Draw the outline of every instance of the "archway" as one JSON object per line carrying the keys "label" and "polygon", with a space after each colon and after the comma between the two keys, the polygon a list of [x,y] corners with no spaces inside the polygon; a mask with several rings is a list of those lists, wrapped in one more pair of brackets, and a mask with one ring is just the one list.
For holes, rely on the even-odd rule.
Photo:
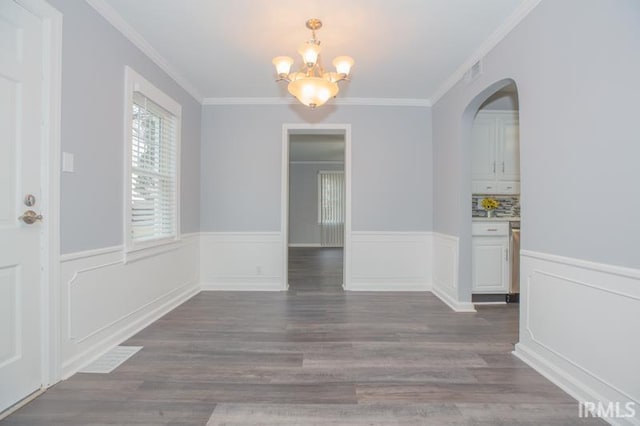
{"label": "archway", "polygon": [[[473,210],[474,192],[479,192],[478,187],[474,188],[472,168],[472,159],[474,155],[472,142],[474,121],[480,110],[498,94],[503,93],[508,87],[516,99],[516,105],[519,111],[519,100],[516,82],[512,79],[506,78],[491,84],[481,91],[472,99],[464,110],[461,119],[461,147],[460,151],[461,169],[461,180],[460,205],[462,209],[460,227],[458,277],[458,301],[463,302],[472,302],[473,282],[478,280],[474,270],[472,236],[473,220],[472,222]],[[504,171],[503,164],[493,162],[494,172],[497,166],[499,171]],[[509,261],[512,254],[507,252],[504,260]],[[491,230],[498,229],[501,233],[505,231],[500,227],[492,227]],[[499,191],[492,189],[488,193],[498,193]],[[507,223],[507,235],[510,236]],[[517,189],[510,189],[513,194]],[[506,266],[510,268],[510,262]]]}

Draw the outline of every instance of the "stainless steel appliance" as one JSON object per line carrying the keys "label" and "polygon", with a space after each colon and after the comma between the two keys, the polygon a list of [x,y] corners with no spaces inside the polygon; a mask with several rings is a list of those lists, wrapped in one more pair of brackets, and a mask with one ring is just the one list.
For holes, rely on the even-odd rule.
{"label": "stainless steel appliance", "polygon": [[520,261],[520,221],[516,222],[510,222],[510,255],[511,267],[510,294],[519,294],[520,290],[520,269],[519,265]]}

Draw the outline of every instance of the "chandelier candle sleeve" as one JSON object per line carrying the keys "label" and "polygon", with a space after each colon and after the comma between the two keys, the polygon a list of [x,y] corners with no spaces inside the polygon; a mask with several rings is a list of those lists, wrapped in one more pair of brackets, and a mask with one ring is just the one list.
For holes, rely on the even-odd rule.
{"label": "chandelier candle sleeve", "polygon": [[321,63],[321,54],[320,41],[316,39],[316,31],[322,27],[322,22],[317,19],[309,19],[306,23],[306,27],[312,31],[312,39],[303,44],[298,51],[302,58],[302,67],[297,71],[292,72],[291,68],[294,62],[293,58],[286,56],[275,57],[272,61],[276,68],[278,81],[288,81],[288,91],[304,105],[314,108],[322,105],[332,98],[336,97],[339,91],[338,82],[348,80],[355,60],[348,56],[338,56],[332,62],[337,71],[333,72],[325,71]]}

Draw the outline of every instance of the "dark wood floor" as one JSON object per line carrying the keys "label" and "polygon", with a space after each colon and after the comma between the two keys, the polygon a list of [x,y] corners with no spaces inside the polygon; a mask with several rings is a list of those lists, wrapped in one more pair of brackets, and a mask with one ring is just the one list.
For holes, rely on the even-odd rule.
{"label": "dark wood floor", "polygon": [[1,425],[206,425],[317,425],[341,424],[358,425],[545,425],[602,424],[594,420],[579,421],[577,402],[510,354],[517,339],[517,305],[480,307],[477,314],[454,313],[431,293],[350,293],[341,291],[341,250],[292,250],[289,293],[202,292],[136,335],[124,344],[145,346],[136,355],[111,374],[78,374],[56,386],[5,420]]}

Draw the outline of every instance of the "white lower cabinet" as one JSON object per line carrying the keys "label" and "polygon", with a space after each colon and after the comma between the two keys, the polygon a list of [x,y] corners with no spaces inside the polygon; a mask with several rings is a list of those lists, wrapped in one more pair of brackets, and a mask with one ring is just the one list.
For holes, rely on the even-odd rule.
{"label": "white lower cabinet", "polygon": [[[474,235],[472,238],[472,293],[508,293],[509,289],[509,249],[508,226],[483,224],[478,226],[474,225],[474,231],[479,231],[480,235]],[[499,235],[487,234],[493,232]]]}

